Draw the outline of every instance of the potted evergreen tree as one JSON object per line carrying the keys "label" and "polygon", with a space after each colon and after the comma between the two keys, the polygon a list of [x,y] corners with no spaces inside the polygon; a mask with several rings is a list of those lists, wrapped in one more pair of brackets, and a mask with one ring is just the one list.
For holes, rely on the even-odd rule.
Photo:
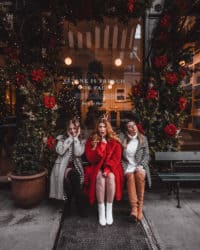
{"label": "potted evergreen tree", "polygon": [[57,107],[54,94],[54,91],[52,87],[52,80],[50,77],[46,77],[44,72],[41,68],[28,73],[20,73],[21,77],[17,76],[20,80],[18,89],[20,98],[24,100],[21,108],[23,117],[18,128],[16,144],[14,148],[13,159],[15,164],[15,168],[11,176],[13,197],[16,204],[22,207],[30,207],[39,203],[44,197],[46,190],[46,177],[49,169],[52,165],[54,153],[53,150],[55,143],[54,137],[57,115]]}

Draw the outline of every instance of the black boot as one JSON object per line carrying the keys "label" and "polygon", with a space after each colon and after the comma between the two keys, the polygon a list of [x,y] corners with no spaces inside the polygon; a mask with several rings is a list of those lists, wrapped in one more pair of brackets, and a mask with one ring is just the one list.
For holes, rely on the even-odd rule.
{"label": "black boot", "polygon": [[64,205],[64,216],[70,216],[71,212],[71,208],[72,196],[73,195],[72,192],[72,185],[70,179],[66,178],[65,177],[63,185],[64,191],[65,200]]}
{"label": "black boot", "polygon": [[78,213],[81,217],[88,217],[88,212],[89,204],[87,198],[83,192],[79,192],[81,193],[77,195],[76,198],[76,202]]}
{"label": "black boot", "polygon": [[71,183],[71,187],[73,192],[73,196],[75,197],[76,201],[76,203],[79,215],[82,217],[87,217],[88,215],[88,203],[87,199],[82,190],[81,184],[80,181],[80,176],[78,172],[73,170],[69,172],[69,178]]}
{"label": "black boot", "polygon": [[70,216],[71,214],[71,205],[72,197],[68,197],[65,201],[64,208],[64,217]]}

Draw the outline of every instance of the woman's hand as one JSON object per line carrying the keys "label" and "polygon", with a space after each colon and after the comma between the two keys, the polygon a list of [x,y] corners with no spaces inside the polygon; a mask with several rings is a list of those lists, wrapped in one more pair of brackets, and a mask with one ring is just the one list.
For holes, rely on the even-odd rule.
{"label": "woman's hand", "polygon": [[106,143],[107,143],[107,141],[105,137],[103,136],[102,135],[101,142]]}
{"label": "woman's hand", "polygon": [[76,137],[80,137],[79,136],[81,132],[81,130],[79,126],[77,132]]}
{"label": "woman's hand", "polygon": [[111,171],[110,170],[108,167],[105,167],[102,174],[104,177],[107,177]]}
{"label": "woman's hand", "polygon": [[71,133],[70,133],[68,129],[67,132],[68,137],[72,137]]}
{"label": "woman's hand", "polygon": [[146,173],[145,168],[144,170],[143,166],[139,165],[136,167],[136,171],[140,172],[144,174]]}

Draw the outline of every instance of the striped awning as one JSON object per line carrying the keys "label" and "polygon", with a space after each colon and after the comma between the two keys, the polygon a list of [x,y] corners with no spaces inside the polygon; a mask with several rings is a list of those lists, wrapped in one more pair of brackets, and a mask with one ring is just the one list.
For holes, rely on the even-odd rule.
{"label": "striped awning", "polygon": [[134,19],[130,20],[128,24],[121,24],[115,19],[108,18],[104,18],[104,23],[98,23],[94,21],[82,21],[75,25],[66,21],[64,24],[64,35],[65,47],[72,49],[94,49],[94,50],[98,49],[127,50],[132,50],[134,45],[134,39],[141,38],[141,24],[142,20],[138,18],[139,19]]}

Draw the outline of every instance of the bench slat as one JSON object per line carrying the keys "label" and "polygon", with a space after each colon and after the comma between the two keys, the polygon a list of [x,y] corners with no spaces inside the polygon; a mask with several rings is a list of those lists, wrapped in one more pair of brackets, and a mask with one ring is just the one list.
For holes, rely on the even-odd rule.
{"label": "bench slat", "polygon": [[167,165],[170,161],[170,166],[171,172],[159,172],[158,175],[161,180],[161,181],[170,183],[169,184],[169,195],[174,189],[174,193],[176,193],[177,201],[177,207],[181,209],[180,202],[180,194],[179,196],[180,188],[180,182],[200,181],[200,173],[194,172],[193,173],[189,172],[176,172],[181,170],[188,168],[192,171],[192,169],[196,171],[195,169],[200,166],[200,152],[194,151],[180,151],[178,152],[155,152],[155,160],[158,161],[164,161],[168,162]]}
{"label": "bench slat", "polygon": [[200,152],[194,151],[180,151],[178,152],[155,152],[155,160],[160,161],[200,161]]}
{"label": "bench slat", "polygon": [[160,173],[158,174],[162,181],[200,181],[200,173]]}

